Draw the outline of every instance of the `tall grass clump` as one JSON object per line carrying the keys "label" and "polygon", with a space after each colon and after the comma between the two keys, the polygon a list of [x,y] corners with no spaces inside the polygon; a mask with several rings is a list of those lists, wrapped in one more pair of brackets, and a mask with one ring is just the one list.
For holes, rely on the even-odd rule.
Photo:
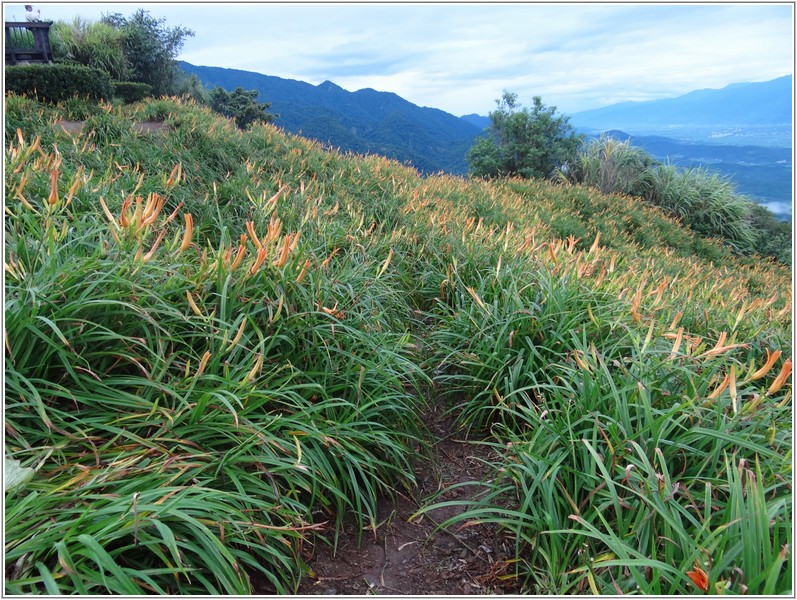
{"label": "tall grass clump", "polygon": [[736,193],[732,184],[728,178],[703,168],[680,169],[670,165],[660,165],[651,172],[650,190],[646,196],[649,201],[678,216],[691,228],[699,234],[718,237],[726,241],[736,250],[742,252],[754,249],[754,233],[749,222],[751,202]]}
{"label": "tall grass clump", "polygon": [[[35,127],[28,135],[21,128],[7,148],[6,289],[6,456],[35,471],[30,483],[9,495],[5,522],[8,593],[201,593],[250,594],[257,572],[275,592],[291,593],[305,570],[303,554],[318,532],[337,529],[349,514],[361,528],[375,525],[377,497],[413,482],[413,462],[423,434],[417,390],[423,378],[407,333],[397,323],[408,314],[391,261],[391,242],[349,226],[346,247],[330,248],[325,234],[339,225],[291,162],[256,174],[253,161],[236,167],[252,174],[227,193],[249,204],[249,213],[238,217],[237,207],[185,184],[185,170],[202,170],[200,154],[174,156],[168,138],[155,143],[137,136],[123,116],[109,107],[104,120],[87,121],[82,133],[44,147]],[[294,179],[274,192],[272,178]],[[205,205],[207,218],[195,219]]]}
{"label": "tall grass clump", "polygon": [[125,58],[123,46],[125,33],[103,22],[92,22],[76,17],[71,23],[60,21],[54,24],[50,33],[50,38],[54,59],[58,62],[78,64],[99,68],[109,73],[112,78],[118,81],[128,80],[131,74],[129,66]]}
{"label": "tall grass clump", "polygon": [[654,164],[652,157],[638,147],[632,146],[629,140],[622,142],[602,134],[601,138],[592,138],[585,143],[576,158],[557,172],[557,179],[561,181],[578,182],[596,188],[605,194],[617,194],[642,195],[648,187],[649,170]]}
{"label": "tall grass clump", "polygon": [[[688,573],[706,572],[712,593],[789,594],[791,533],[791,385],[791,346],[787,337],[769,337],[779,319],[790,332],[789,302],[777,312],[765,308],[757,325],[754,316],[767,302],[746,300],[738,310],[728,310],[728,301],[743,290],[721,292],[722,302],[710,307],[711,290],[687,281],[679,283],[634,269],[633,262],[616,263],[595,240],[588,251],[576,252],[574,243],[541,246],[534,275],[522,274],[526,286],[497,285],[502,301],[491,302],[490,287],[475,279],[460,288],[457,303],[448,304],[432,337],[438,390],[457,399],[451,410],[464,427],[489,431],[496,458],[491,464],[497,478],[486,481],[489,492],[476,501],[451,501],[426,507],[425,511],[447,504],[467,505],[466,511],[440,526],[492,523],[512,534],[518,554],[507,570],[529,593],[686,594],[697,591]],[[725,320],[707,321],[707,310],[726,315]],[[686,319],[695,308],[704,318]]]}

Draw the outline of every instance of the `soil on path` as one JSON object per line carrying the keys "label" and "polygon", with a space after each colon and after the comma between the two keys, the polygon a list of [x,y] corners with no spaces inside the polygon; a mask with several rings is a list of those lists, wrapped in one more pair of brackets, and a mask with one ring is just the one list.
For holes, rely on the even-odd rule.
{"label": "soil on path", "polygon": [[379,501],[376,531],[366,529],[360,535],[354,523],[345,527],[338,540],[337,549],[331,544],[318,543],[308,561],[313,573],[303,581],[298,591],[300,595],[459,595],[516,593],[516,581],[511,577],[515,543],[490,525],[483,524],[463,526],[464,520],[444,529],[437,528],[445,520],[464,511],[464,505],[440,507],[409,520],[421,507],[450,500],[471,500],[484,493],[486,487],[479,485],[456,486],[457,483],[485,481],[493,472],[483,461],[493,459],[491,448],[484,445],[456,439],[451,420],[437,418],[431,431],[439,437],[432,450],[433,461],[419,465],[416,471],[417,488],[411,494],[397,493],[396,499],[384,498]]}

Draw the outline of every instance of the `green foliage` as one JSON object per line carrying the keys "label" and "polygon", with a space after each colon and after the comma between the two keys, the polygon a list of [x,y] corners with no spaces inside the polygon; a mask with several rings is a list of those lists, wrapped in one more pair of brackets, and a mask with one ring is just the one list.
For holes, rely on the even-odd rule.
{"label": "green foliage", "polygon": [[[39,103],[24,95],[19,95],[12,92],[7,92],[4,101],[5,131],[5,144],[9,143],[17,134],[18,130],[26,131],[44,128],[46,122],[51,118],[53,110],[52,105]],[[7,71],[12,67],[7,67]]]}
{"label": "green foliage", "polygon": [[[261,573],[277,593],[293,593],[304,570],[301,545],[327,522],[338,528],[350,512],[362,527],[375,526],[377,498],[413,482],[412,460],[422,442],[417,389],[424,378],[408,334],[400,329],[411,313],[397,276],[389,270],[389,237],[353,227],[360,217],[346,209],[331,219],[324,204],[313,221],[303,218],[319,207],[317,195],[299,189],[307,183],[301,155],[322,166],[328,160],[316,149],[258,124],[245,137],[207,109],[161,100],[155,105],[105,106],[58,155],[55,180],[48,166],[57,163],[53,144],[37,154],[34,140],[21,130],[8,147],[15,198],[6,226],[6,256],[17,268],[5,295],[9,336],[8,415],[15,433],[6,451],[36,467],[33,480],[17,494],[7,516],[7,591],[15,593],[199,593],[252,594],[251,575]],[[163,114],[171,127],[159,145],[136,133],[130,124],[139,114]],[[267,203],[280,176],[296,186],[279,205]],[[13,112],[36,114],[38,103],[14,97]],[[15,118],[28,132],[46,133],[49,125]],[[169,216],[181,202],[197,218],[190,230],[184,209]],[[48,456],[44,447],[58,437],[58,450]],[[100,463],[84,460],[90,446]],[[175,165],[184,165],[185,190]],[[41,520],[54,521],[42,536]],[[215,193],[207,202],[199,189]],[[345,239],[354,232],[362,244]]]}
{"label": "green foliage", "polygon": [[126,80],[131,73],[124,52],[124,35],[122,31],[102,22],[89,22],[77,17],[70,23],[60,21],[53,24],[50,31],[50,38],[54,61],[87,66],[106,71],[113,80]]}
{"label": "green foliage", "polygon": [[113,93],[115,97],[120,99],[126,103],[130,103],[139,101],[151,95],[152,91],[152,86],[146,83],[123,81],[112,82]]}
{"label": "green foliage", "polygon": [[122,47],[129,74],[125,79],[145,83],[152,86],[152,93],[156,96],[174,93],[178,69],[176,63],[176,59],[187,37],[193,36],[195,32],[180,26],[170,28],[166,27],[164,18],[157,19],[150,16],[148,11],[140,9],[127,18],[118,13],[104,15],[101,22],[120,32],[122,39]]}
{"label": "green foliage", "polygon": [[[454,414],[468,427],[489,427],[496,438],[494,470],[499,478],[486,484],[490,492],[474,503],[454,501],[424,507],[423,512],[445,505],[463,505],[468,509],[440,526],[489,521],[507,530],[517,540],[517,572],[529,593],[562,595],[590,591],[596,594],[639,593],[657,595],[687,594],[696,591],[685,574],[697,564],[708,573],[711,593],[786,594],[791,590],[791,520],[789,395],[772,397],[776,384],[763,383],[742,347],[730,347],[713,354],[711,344],[664,336],[669,327],[662,321],[657,332],[653,319],[647,335],[634,327],[632,313],[611,295],[600,296],[563,281],[538,280],[523,288],[494,286],[500,297],[492,302],[484,286],[478,293],[485,307],[462,302],[461,307],[446,313],[431,342],[440,372],[436,382],[459,397]],[[733,376],[732,388],[720,382]]]}
{"label": "green foliage", "polygon": [[85,65],[103,70],[119,83],[115,85],[119,96],[126,102],[134,102],[150,94],[161,95],[177,92],[178,69],[175,60],[186,38],[193,35],[192,31],[182,27],[167,28],[164,24],[166,19],[156,19],[140,8],[130,18],[117,14],[104,15],[101,22],[90,22],[77,18],[71,23],[59,22],[54,25],[51,32],[54,60],[62,62]]}
{"label": "green foliage", "polygon": [[475,176],[487,178],[498,176],[502,171],[502,161],[499,147],[491,137],[480,136],[468,151],[467,156],[471,174]]}
{"label": "green foliage", "polygon": [[122,142],[132,129],[132,122],[115,112],[110,110],[108,105],[104,105],[103,109],[85,119],[84,126],[87,131],[91,131],[95,140],[99,143],[104,145],[108,145]]}
{"label": "green foliage", "polygon": [[199,78],[196,74],[187,74],[184,70],[179,70],[177,75],[176,92],[178,96],[192,99],[201,104],[208,104],[209,100],[209,92],[204,86]]}
{"label": "green foliage", "polygon": [[55,64],[33,64],[27,65],[8,66],[5,70],[5,90],[17,94],[27,94],[49,102],[59,102],[75,96],[97,100],[112,98],[110,78],[106,72],[94,68],[77,65]]}
{"label": "green foliage", "polygon": [[[5,496],[5,590],[7,594],[252,595],[256,576],[276,593],[293,593],[305,573],[305,549],[338,531],[345,518],[375,532],[377,498],[413,485],[416,460],[431,439],[423,424],[427,392],[447,401],[460,426],[496,449],[484,498],[456,519],[495,522],[516,545],[514,574],[530,593],[689,593],[695,591],[685,572],[698,563],[709,575],[712,592],[789,593],[791,533],[791,272],[772,261],[736,256],[713,240],[699,238],[654,207],[625,195],[606,196],[589,187],[519,179],[491,182],[443,176],[424,177],[385,158],[342,155],[259,122],[242,131],[204,105],[170,98],[100,105],[77,134],[53,126],[72,105],[53,106],[11,93],[6,99],[5,200],[5,448],[7,458],[31,477]],[[166,125],[155,140],[131,124],[157,116]]]}
{"label": "green foliage", "polygon": [[10,47],[21,49],[26,49],[30,50],[35,49],[36,43],[32,31],[18,27],[11,27],[6,30],[7,40],[6,38],[6,44]]}
{"label": "green foliage", "polygon": [[67,120],[82,121],[103,111],[103,105],[96,103],[98,102],[74,96],[58,103],[57,107],[59,111]]}
{"label": "green foliage", "polygon": [[749,251],[753,249],[754,241],[754,233],[750,227],[749,218],[752,203],[736,194],[729,179],[704,168],[688,169],[679,169],[671,165],[659,165],[649,173],[651,180],[646,199],[682,219],[685,224],[701,235],[721,238],[738,251]]}
{"label": "green foliage", "polygon": [[753,204],[750,209],[750,224],[755,236],[754,249],[763,255],[772,257],[783,264],[792,265],[792,248],[793,244],[791,223],[781,221],[767,208],[758,204]]}
{"label": "green foliage", "polygon": [[467,153],[471,176],[487,178],[513,176],[528,178],[544,178],[552,176],[558,168],[572,160],[575,156],[581,140],[568,123],[569,118],[563,115],[556,115],[556,108],[544,106],[539,96],[534,96],[532,109],[517,104],[517,94],[504,92],[502,99],[496,101],[498,108],[489,115],[491,122],[487,136],[478,140]]}
{"label": "green foliage", "polygon": [[254,123],[259,122],[269,123],[274,120],[275,115],[267,113],[270,103],[258,103],[257,98],[260,93],[256,90],[248,90],[238,87],[231,93],[218,86],[209,94],[209,105],[215,111],[229,118],[233,118],[238,128],[244,130]]}

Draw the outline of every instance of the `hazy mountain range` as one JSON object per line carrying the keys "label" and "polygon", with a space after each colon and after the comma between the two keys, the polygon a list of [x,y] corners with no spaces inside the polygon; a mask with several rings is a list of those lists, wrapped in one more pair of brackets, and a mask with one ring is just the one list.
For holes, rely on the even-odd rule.
{"label": "hazy mountain range", "polygon": [[793,80],[791,74],[770,81],[758,83],[737,83],[718,90],[710,89],[699,90],[674,98],[643,102],[624,102],[597,109],[574,113],[570,121],[573,126],[598,131],[617,129],[636,134],[663,134],[669,137],[682,137],[686,139],[742,143],[749,143],[753,135],[761,137],[770,136],[771,145],[791,146],[792,104]]}
{"label": "hazy mountain range", "polygon": [[[791,155],[792,79],[791,75],[766,82],[734,84],[720,90],[700,90],[675,98],[645,102],[628,102],[570,115],[570,123],[579,131],[593,137],[607,130],[618,130],[657,159],[670,161],[682,166],[707,166],[732,177],[739,191],[767,205],[782,218],[791,218]],[[270,112],[279,115],[274,124],[288,131],[345,151],[380,154],[412,165],[423,173],[445,172],[463,175],[467,173],[466,152],[491,121],[487,116],[471,114],[458,117],[437,109],[417,106],[395,94],[367,89],[350,92],[327,80],[319,85],[247,71],[195,65],[180,61],[180,67],[189,74],[196,74],[205,87],[257,89],[260,93],[260,101],[271,103]]]}

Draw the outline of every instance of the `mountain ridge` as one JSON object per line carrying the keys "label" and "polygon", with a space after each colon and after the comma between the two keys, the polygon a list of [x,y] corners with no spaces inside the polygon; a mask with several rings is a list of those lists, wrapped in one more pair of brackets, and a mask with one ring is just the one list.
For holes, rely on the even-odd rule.
{"label": "mountain ridge", "polygon": [[695,126],[700,128],[721,127],[790,126],[792,122],[792,98],[793,80],[791,74],[764,82],[748,82],[731,84],[720,89],[700,89],[676,97],[638,102],[623,102],[600,108],[574,113],[570,116],[572,125],[580,127],[590,127],[597,130],[620,129],[634,133],[644,130],[666,129]]}
{"label": "mountain ridge", "polygon": [[[362,154],[377,153],[412,165],[424,174],[442,171],[464,175],[467,171],[465,154],[482,130],[477,126],[437,108],[419,107],[391,92],[380,92],[368,87],[351,93],[329,80],[315,86],[306,82],[234,69],[200,66],[181,61],[179,65],[185,72],[197,75],[205,87],[221,87],[229,91],[239,86],[260,91],[260,100],[271,103],[270,111],[278,115],[275,124],[292,133],[299,134],[327,145]],[[407,135],[408,128],[412,130],[412,136]]]}

